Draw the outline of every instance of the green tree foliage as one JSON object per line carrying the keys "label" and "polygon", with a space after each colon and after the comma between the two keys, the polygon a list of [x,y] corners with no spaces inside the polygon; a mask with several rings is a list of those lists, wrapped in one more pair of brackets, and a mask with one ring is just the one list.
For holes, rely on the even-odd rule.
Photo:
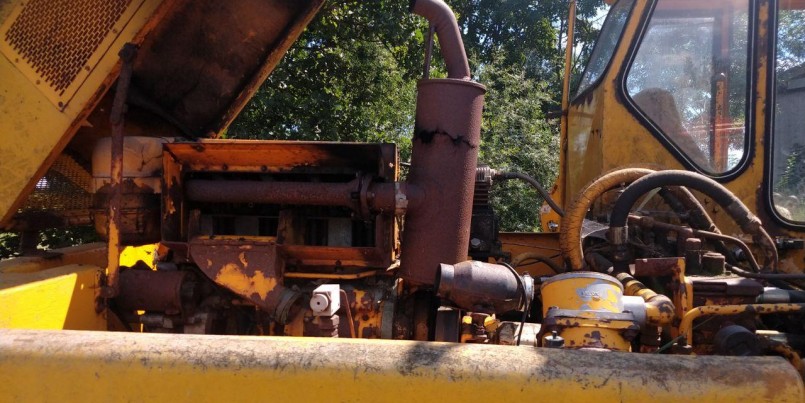
{"label": "green tree foliage", "polygon": [[[93,226],[79,226],[70,228],[54,228],[46,229],[37,233],[37,249],[45,250],[62,248],[70,246],[100,241],[100,239]],[[20,234],[7,232],[5,233],[0,233],[0,259],[19,255],[21,238]]]}
{"label": "green tree foliage", "polygon": [[[485,65],[481,70],[480,79],[488,88],[482,131],[482,144],[480,152],[480,160],[496,169],[523,172],[537,179],[548,189],[557,175],[559,151],[558,121],[547,121],[542,108],[550,99],[544,82],[527,78],[523,70],[508,66],[498,60],[493,60],[491,64]],[[509,181],[494,185],[492,196],[492,204],[501,218],[502,228],[512,231],[535,231],[539,220],[538,208],[542,203],[541,197],[531,188],[519,181]]]}
{"label": "green tree foliage", "polygon": [[328,3],[268,79],[229,130],[226,136],[234,138],[385,142],[398,143],[405,159],[410,151],[410,134],[413,129],[413,109],[415,102],[415,81],[421,70],[424,22],[408,12],[406,2],[368,1],[335,1]]}
{"label": "green tree foliage", "polygon": [[[403,161],[409,158],[417,78],[422,76],[423,54],[427,22],[407,11],[407,2],[381,0],[367,1],[342,0],[329,2],[261,88],[227,133],[230,138],[391,142],[398,143]],[[448,0],[457,14],[474,78],[488,86],[482,133],[481,161],[495,168],[523,172],[534,176],[547,187],[554,182],[558,161],[558,122],[546,122],[545,112],[558,106],[563,72],[564,30],[568,2],[521,0]],[[507,230],[537,230],[539,197],[523,184],[514,182],[495,186],[493,202],[502,217],[502,227]],[[594,19],[602,4],[600,0],[578,2],[577,41],[582,60],[588,55],[596,32]],[[445,76],[437,45],[434,49],[432,77]],[[581,64],[576,62],[574,72],[579,74]]]}
{"label": "green tree foliage", "polygon": [[[548,105],[554,107],[558,104],[564,70],[564,56],[568,1],[500,0],[456,0],[448,2],[457,14],[463,31],[466,49],[472,63],[477,66],[493,62],[521,70],[526,78],[544,81],[546,89],[552,96]],[[603,4],[601,0],[584,0],[577,2],[577,18],[575,26],[575,42],[579,53],[573,66],[574,77],[578,75],[591,50],[597,31],[596,24],[600,23],[598,13]]]}

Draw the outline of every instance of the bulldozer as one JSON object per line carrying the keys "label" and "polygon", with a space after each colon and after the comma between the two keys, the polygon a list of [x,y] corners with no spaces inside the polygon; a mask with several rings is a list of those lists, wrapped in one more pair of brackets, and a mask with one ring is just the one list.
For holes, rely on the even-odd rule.
{"label": "bulldozer", "polygon": [[[805,401],[805,204],[802,177],[805,57],[801,49],[805,4],[803,0],[613,0],[577,89],[569,89],[576,3],[570,2],[561,116],[559,177],[549,190],[525,174],[489,167],[478,160],[485,86],[473,80],[454,13],[442,0],[412,0],[410,10],[428,21],[437,39],[448,77],[419,80],[410,166],[404,181],[395,144],[233,140],[219,139],[320,9],[324,0],[215,1],[159,0],[2,0],[0,14],[0,229],[21,233],[20,255],[0,262],[0,401],[207,400],[352,401],[549,399],[553,401]],[[523,179],[544,196],[538,233],[503,233],[490,198],[497,182]],[[90,226],[104,241],[44,251],[36,248],[39,230]]]}

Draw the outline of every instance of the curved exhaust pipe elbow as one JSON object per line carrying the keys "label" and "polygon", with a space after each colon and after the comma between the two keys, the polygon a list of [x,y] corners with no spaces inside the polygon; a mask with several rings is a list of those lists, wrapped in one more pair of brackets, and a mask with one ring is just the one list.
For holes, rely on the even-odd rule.
{"label": "curved exhaust pipe elbow", "polygon": [[452,78],[470,80],[470,71],[463,43],[457,21],[453,12],[449,6],[441,0],[411,0],[410,5],[410,10],[414,13],[426,19],[434,26],[439,42],[442,56],[445,62],[448,72],[448,78]]}

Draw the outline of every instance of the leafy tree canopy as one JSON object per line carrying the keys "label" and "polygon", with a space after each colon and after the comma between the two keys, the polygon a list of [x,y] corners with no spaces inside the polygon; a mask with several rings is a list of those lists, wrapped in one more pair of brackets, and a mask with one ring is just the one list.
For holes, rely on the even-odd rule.
{"label": "leafy tree canopy", "polygon": [[[417,78],[421,78],[427,22],[409,12],[407,2],[382,0],[366,1],[342,0],[329,2],[285,57],[227,133],[232,138],[391,142],[398,143],[403,161],[409,159]],[[546,121],[545,113],[558,107],[563,72],[564,32],[568,3],[560,1],[506,0],[450,0],[461,27],[474,78],[488,87],[482,134],[481,160],[493,167],[526,172],[548,187],[554,182],[558,162],[558,121]],[[542,202],[535,193],[518,182],[497,186],[493,200],[506,230],[536,230],[538,223],[537,208]],[[600,0],[578,2],[577,47],[581,61],[589,54],[596,31],[595,26],[602,4]],[[431,76],[437,77],[446,75],[435,45]],[[578,76],[581,64],[575,63],[574,72]]]}

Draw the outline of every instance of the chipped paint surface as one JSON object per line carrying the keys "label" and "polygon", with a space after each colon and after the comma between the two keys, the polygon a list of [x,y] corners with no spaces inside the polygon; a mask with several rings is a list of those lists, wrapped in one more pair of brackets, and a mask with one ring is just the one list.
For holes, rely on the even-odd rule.
{"label": "chipped paint surface", "polygon": [[547,314],[548,309],[553,305],[563,309],[588,310],[607,312],[623,312],[622,298],[623,294],[623,286],[614,278],[593,272],[577,272],[558,275],[543,283],[541,287],[543,301],[543,314]]}
{"label": "chipped paint surface", "polygon": [[216,283],[221,284],[240,295],[249,296],[256,294],[263,300],[265,300],[270,291],[274,290],[277,284],[277,278],[266,277],[262,271],[256,269],[253,276],[246,275],[237,264],[230,263],[223,266],[214,280]]}
{"label": "chipped paint surface", "polygon": [[0,395],[10,400],[60,401],[80,398],[82,402],[127,400],[164,401],[251,401],[257,396],[270,396],[272,401],[447,401],[514,401],[537,398],[558,402],[646,402],[716,401],[721,402],[802,402],[805,396],[801,379],[791,365],[781,357],[700,357],[523,348],[501,346],[401,341],[276,337],[252,337],[82,332],[45,332],[0,330]]}

